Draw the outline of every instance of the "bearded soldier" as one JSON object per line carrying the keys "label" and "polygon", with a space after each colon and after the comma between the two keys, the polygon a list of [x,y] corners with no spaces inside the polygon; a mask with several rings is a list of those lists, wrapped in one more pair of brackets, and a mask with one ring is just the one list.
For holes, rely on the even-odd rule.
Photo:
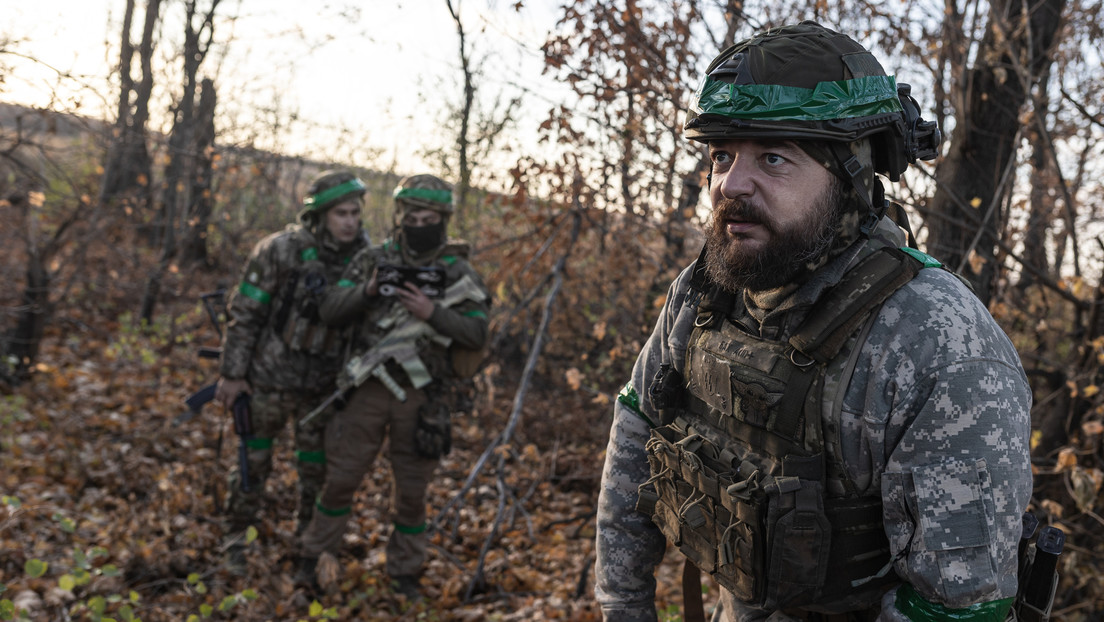
{"label": "bearded soldier", "polygon": [[347,404],[335,413],[326,433],[327,478],[310,526],[302,536],[299,581],[313,584],[316,559],[323,552],[337,553],[350,516],[354,494],[374,462],[385,438],[389,438],[389,458],[394,477],[392,511],[393,529],[386,548],[386,570],[397,591],[412,599],[420,596],[419,579],[427,552],[425,490],[441,457],[449,451],[451,436],[448,407],[441,399],[441,381],[470,374],[487,337],[489,297],[479,276],[467,260],[468,245],[447,240],[447,226],[453,210],[451,185],[435,176],[422,174],[402,179],[394,193],[394,235],[381,246],[365,249],[353,259],[340,282],[328,294],[322,306],[322,318],[336,326],[357,325],[358,331],[346,370],[373,370],[372,375],[347,395]]}
{"label": "bearded soldier", "polygon": [[[336,283],[353,255],[368,245],[368,236],[360,225],[365,184],[351,172],[329,170],[314,178],[296,223],[259,241],[249,256],[239,288],[230,297],[216,398],[229,408],[241,393],[250,394],[252,438],[248,442],[248,482],[243,483],[236,467],[230,475],[228,508],[229,528],[232,535],[253,523],[261,506],[264,485],[272,467],[273,441],[289,420],[298,421],[331,389],[342,360],[349,332],[329,327],[320,320],[319,307],[326,285]],[[324,478],[323,429],[326,421],[320,420],[309,426],[295,429],[294,438],[299,491],[296,531],[300,532],[309,521]]]}
{"label": "bearded soldier", "polygon": [[709,147],[712,214],[702,255],[672,283],[662,312],[618,400],[603,473],[598,512],[596,595],[607,621],[656,620],[654,570],[670,541],[696,569],[711,575],[722,588],[715,621],[1003,620],[1017,592],[1017,545],[1031,490],[1029,444],[1031,395],[1017,352],[982,304],[958,278],[907,243],[910,236],[886,215],[888,204],[878,174],[896,182],[910,163],[937,155],[940,132],[921,117],[907,86],[897,84],[866,49],[845,35],[805,22],[766,31],[725,50],[713,61],[691,102],[684,133]]}

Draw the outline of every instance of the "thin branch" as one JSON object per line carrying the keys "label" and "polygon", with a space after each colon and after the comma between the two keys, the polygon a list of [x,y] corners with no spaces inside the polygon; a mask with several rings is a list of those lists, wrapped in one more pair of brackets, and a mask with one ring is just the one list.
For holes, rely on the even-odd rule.
{"label": "thin branch", "polygon": [[[514,400],[512,409],[506,427],[489,445],[479,459],[461,488],[437,515],[430,525],[430,530],[437,530],[444,517],[459,504],[491,456],[512,439],[522,413],[529,385],[542,351],[546,332],[551,321],[553,307],[563,283],[565,266],[572,253],[581,231],[582,213],[578,198],[578,189],[581,184],[577,179],[572,222],[573,226],[569,245],[557,260],[552,272],[551,285],[546,295],[540,323],[536,331],[527,361]],[[505,456],[500,453],[497,465],[496,489],[499,493],[499,502],[495,520],[482,546],[476,569],[466,591],[465,599],[470,599],[477,588],[485,586],[484,569],[486,555],[497,540],[499,528],[503,522],[508,505],[514,507],[518,499],[509,492],[502,475],[505,471]],[[515,504],[508,504],[508,495]]]}

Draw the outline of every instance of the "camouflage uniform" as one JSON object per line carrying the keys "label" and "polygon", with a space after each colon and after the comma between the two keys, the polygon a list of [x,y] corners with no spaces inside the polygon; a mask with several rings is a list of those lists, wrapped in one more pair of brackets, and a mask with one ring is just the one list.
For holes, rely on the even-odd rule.
{"label": "camouflage uniform", "polygon": [[[232,293],[227,309],[228,319],[219,374],[225,379],[247,379],[252,387],[251,418],[253,437],[248,444],[250,492],[241,492],[237,462],[230,474],[227,508],[230,529],[234,532],[252,523],[263,504],[263,488],[272,468],[273,441],[284,429],[289,418],[295,422],[320,402],[331,390],[341,363],[348,335],[325,326],[318,317],[318,307],[325,284],[337,282],[353,254],[368,246],[368,236],[363,230],[352,243],[338,244],[318,221],[301,215],[302,223],[288,225],[284,230],[267,236],[254,247],[247,262],[239,288]],[[315,500],[325,478],[323,435],[325,420],[316,420],[310,426],[294,429],[295,457],[299,483],[297,530],[303,529],[309,521]]]}
{"label": "camouflage uniform", "polygon": [[[421,255],[402,249],[400,234],[385,244],[362,251],[352,260],[339,284],[328,293],[321,310],[324,320],[340,327],[354,322],[358,328],[350,359],[366,352],[387,335],[388,318],[410,317],[395,297],[366,295],[364,287],[381,264],[444,268],[446,284],[471,283],[470,296],[449,307],[436,303],[427,323],[432,335],[417,339],[417,369],[388,361],[389,375],[404,389],[406,400],[402,401],[373,377],[352,391],[345,406],[336,412],[326,432],[327,479],[319,497],[314,517],[301,539],[301,554],[305,560],[313,560],[324,551],[337,554],[351,511],[354,494],[377,457],[385,438],[389,438],[389,457],[394,477],[391,519],[395,527],[387,545],[386,571],[392,578],[418,576],[425,559],[427,545],[425,491],[441,456],[428,457],[418,452],[414,441],[419,419],[429,411],[448,420],[447,406],[438,399],[439,381],[453,376],[451,360],[457,350],[478,351],[483,347],[488,332],[488,301],[482,280],[466,259],[467,245],[455,243],[446,244]],[[425,376],[433,382],[417,389],[411,376]],[[444,347],[437,336],[446,338],[450,343]]]}
{"label": "camouflage uniform", "polygon": [[[809,430],[821,434],[826,448],[824,499],[871,498],[881,503],[881,520],[888,543],[892,584],[872,590],[859,586],[822,596],[809,606],[765,609],[722,588],[716,620],[818,620],[820,615],[845,614],[856,620],[905,620],[911,606],[958,613],[963,621],[1006,610],[1017,589],[1017,546],[1031,490],[1029,451],[1031,394],[1016,350],[982,304],[953,274],[939,268],[925,268],[883,302],[857,338],[849,359],[828,361],[822,401],[813,403],[821,422]],[[664,363],[684,375],[688,388],[705,382],[688,362],[700,306],[690,287],[694,264],[674,281],[653,332],[637,359],[631,379],[616,403],[598,505],[596,596],[607,621],[656,621],[654,570],[664,556],[667,538],[650,516],[637,510],[641,485],[658,477],[646,447],[661,424],[661,413],[650,392]],[[805,318],[820,309],[834,284],[878,245],[903,246],[906,237],[893,221],[883,218],[863,236],[851,238],[812,264],[799,286],[777,289],[783,293],[738,291],[721,327],[736,326],[764,342],[786,343]],[[763,132],[748,138],[804,139],[807,126],[716,124],[707,140],[722,140],[745,126]],[[859,179],[849,200],[851,206],[872,202]],[[803,24],[789,33],[797,39],[826,31]],[[729,75],[747,75],[749,68],[733,61]],[[823,552],[813,545],[807,552],[812,565]],[[754,358],[757,353],[741,350],[729,355]],[[732,377],[733,387],[717,387],[717,392],[738,392]],[[806,149],[813,156],[834,146]],[[846,42],[844,53],[859,47]],[[714,116],[740,119],[736,113]],[[862,140],[849,145],[855,153]],[[870,158],[861,169],[870,172]]]}
{"label": "camouflage uniform", "polygon": [[[1028,452],[1031,395],[1015,349],[981,303],[956,277],[940,269],[926,269],[886,301],[861,349],[843,399],[840,420],[823,422],[825,429],[837,429],[846,472],[862,494],[880,494],[884,505],[884,521],[898,576],[927,600],[958,608],[975,603],[1014,597],[1016,590],[1016,550],[1021,528],[1020,518],[1032,493]],[[644,446],[659,416],[647,393],[662,360],[682,368],[698,308],[685,300],[691,266],[673,283],[656,327],[636,362],[631,379],[616,406],[599,497],[597,593],[606,621],[655,620],[653,570],[664,555],[666,540],[648,517],[635,511],[638,486],[651,476]],[[853,255],[844,254],[776,308],[757,312],[754,321],[762,336],[780,339],[801,319],[825,288],[837,282]],[[721,594],[727,621],[800,619],[779,613],[748,608],[726,591]],[[891,606],[879,612],[892,620],[897,613]],[[877,599],[864,605],[880,609]],[[752,318],[744,307],[744,322]]]}

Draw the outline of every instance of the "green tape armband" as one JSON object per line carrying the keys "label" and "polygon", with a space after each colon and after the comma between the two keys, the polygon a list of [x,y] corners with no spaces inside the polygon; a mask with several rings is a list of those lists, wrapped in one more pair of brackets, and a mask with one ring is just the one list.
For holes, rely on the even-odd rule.
{"label": "green tape armband", "polygon": [[487,314],[480,310],[475,310],[471,311],[465,312],[462,315],[466,317],[470,317],[487,318]]}
{"label": "green tape armband", "polygon": [[410,535],[414,535],[422,533],[426,531],[427,527],[425,523],[415,526],[409,526],[403,525],[395,521],[393,524],[396,531]]}
{"label": "green tape armband", "polygon": [[337,287],[345,288],[352,287],[356,286],[356,282],[346,279],[342,279],[337,282]]}
{"label": "green tape armband", "polygon": [[420,199],[443,204],[450,204],[452,201],[452,192],[449,190],[439,190],[424,188],[397,188],[393,195],[393,199]]}
{"label": "green tape armband", "polygon": [[301,261],[305,262],[314,260],[318,259],[318,249],[315,247],[309,247],[302,250],[300,256]]}
{"label": "green tape armband", "polygon": [[618,394],[617,401],[623,405],[647,423],[651,429],[657,426],[648,417],[641,412],[639,395],[634,388],[630,384],[626,384]]}
{"label": "green tape armband", "polygon": [[923,252],[909,247],[901,247],[900,250],[911,256],[921,262],[924,268],[935,268],[942,267],[942,262]]}
{"label": "green tape armband", "polygon": [[707,76],[689,106],[700,115],[710,114],[739,119],[825,121],[898,112],[902,111],[894,76],[868,76],[849,80],[820,82],[814,89],[777,85],[749,84],[731,84]]}
{"label": "green tape armband", "polygon": [[259,438],[255,437],[247,440],[246,445],[249,449],[262,450],[271,449],[273,445],[273,439],[269,438]]}
{"label": "green tape armband", "polygon": [[320,501],[316,501],[315,506],[318,511],[325,515],[333,517],[338,517],[347,515],[351,513],[351,506],[347,506],[340,508],[333,509],[323,506]]}
{"label": "green tape armband", "polygon": [[319,464],[325,464],[325,451],[297,451],[295,453],[297,461],[304,463]]}
{"label": "green tape armband", "polygon": [[445,255],[440,257],[440,261],[445,264],[449,266],[453,265],[458,259],[458,257],[454,255]]}
{"label": "green tape armband", "polygon": [[244,280],[239,287],[239,291],[242,295],[255,300],[263,304],[269,304],[271,301],[271,294]]}
{"label": "green tape armband", "polygon": [[348,181],[313,195],[306,197],[303,202],[306,209],[312,210],[335,199],[351,193],[366,191],[366,187],[360,179],[355,178]]}
{"label": "green tape armband", "polygon": [[930,602],[921,597],[910,584],[903,584],[897,589],[895,607],[913,622],[1004,622],[1014,600],[1009,598],[972,605],[966,608],[954,609]]}

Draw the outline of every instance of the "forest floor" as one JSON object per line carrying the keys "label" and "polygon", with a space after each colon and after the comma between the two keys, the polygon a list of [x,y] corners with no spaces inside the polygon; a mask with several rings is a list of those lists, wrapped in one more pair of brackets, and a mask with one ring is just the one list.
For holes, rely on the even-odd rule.
{"label": "forest floor", "polygon": [[[200,307],[182,299],[161,314],[169,320],[145,332],[134,328],[129,318],[65,319],[52,324],[31,379],[0,399],[0,598],[0,620],[326,620],[601,620],[593,595],[595,508],[611,410],[608,397],[561,392],[534,376],[514,438],[496,449],[470,487],[464,487],[478,459],[507,424],[519,378],[499,370],[513,365],[489,365],[470,386],[468,407],[454,417],[454,443],[428,492],[432,541],[422,586],[427,599],[412,603],[391,590],[383,572],[383,553],[389,533],[390,470],[384,453],[358,494],[343,552],[319,565],[322,593],[310,593],[294,583],[296,479],[287,436],[277,441],[276,466],[266,488],[267,507],[247,548],[245,575],[231,573],[225,562],[225,535],[219,509],[238,444],[230,417],[212,403],[192,419],[181,422],[186,395],[213,379],[216,363],[195,358],[195,346],[216,340]],[[659,572],[661,619],[678,620],[678,557],[670,553]]]}

